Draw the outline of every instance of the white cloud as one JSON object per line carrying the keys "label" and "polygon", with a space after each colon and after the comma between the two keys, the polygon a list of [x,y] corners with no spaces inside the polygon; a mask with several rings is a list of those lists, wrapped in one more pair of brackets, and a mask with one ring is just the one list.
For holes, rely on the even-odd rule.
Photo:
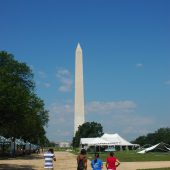
{"label": "white cloud", "polygon": [[67,78],[62,78],[61,80],[60,78],[61,86],[59,87],[59,91],[63,92],[67,92],[71,91],[72,86],[73,82],[71,79]]}
{"label": "white cloud", "polygon": [[40,78],[44,78],[42,79],[46,78],[46,73],[42,71],[38,71],[38,76],[39,74]]}
{"label": "white cloud", "polygon": [[87,113],[99,113],[104,114],[109,113],[115,111],[121,111],[126,112],[133,111],[137,106],[135,105],[137,104],[132,101],[119,101],[103,102],[97,101],[93,101],[89,103],[87,103],[86,108]]}
{"label": "white cloud", "polygon": [[[68,102],[66,103],[54,103],[50,105],[50,117],[49,126],[47,129],[48,135],[50,139],[55,140],[53,139],[64,140],[68,140],[67,139],[71,140],[73,135],[74,119],[74,107],[73,103]],[[113,114],[116,118],[117,116],[116,120],[122,119],[122,117],[120,117],[120,113],[126,113],[123,117],[128,117],[127,113],[129,113],[133,112],[136,108],[136,104],[132,101],[115,101],[107,102],[93,101],[88,103],[87,103],[85,107],[85,113],[86,121],[95,121],[100,122],[100,120],[106,120],[101,124],[106,127],[110,126],[110,120],[113,120]],[[100,118],[96,121],[94,117]],[[119,124],[119,122],[115,123],[113,124]],[[59,133],[55,131],[60,130]],[[107,121],[106,117],[107,118],[109,119]]]}
{"label": "white cloud", "polygon": [[142,68],[144,65],[141,63],[137,63],[136,66],[138,68]]}
{"label": "white cloud", "polygon": [[[138,109],[137,105],[134,101],[128,100],[123,101],[107,101],[109,102],[94,101],[88,102],[85,107],[85,120],[90,122],[94,121],[100,123],[103,127],[103,131],[106,133],[119,133],[123,137],[130,141],[141,135],[145,135],[150,132],[159,128],[160,126],[160,122],[159,118],[154,115],[147,113],[138,113]],[[74,122],[74,106],[73,102],[67,102],[63,103],[61,102],[59,103],[57,102],[50,105],[49,110],[50,110],[49,125],[47,129],[47,135],[51,140],[56,141],[71,141],[73,136]],[[164,122],[164,120],[161,121]]]}
{"label": "white cloud", "polygon": [[51,87],[51,84],[47,82],[43,84],[45,85],[44,86],[47,88]]}
{"label": "white cloud", "polygon": [[146,134],[146,132],[150,131],[151,127],[155,126],[159,126],[158,125],[153,117],[149,115],[139,115],[136,111],[132,112],[114,111],[104,115],[97,114],[97,116],[90,116],[89,119],[93,119],[93,121],[101,123],[103,127],[105,133],[118,133],[123,137],[124,137],[128,140],[133,140],[141,135]]}
{"label": "white cloud", "polygon": [[73,104],[67,103],[53,103],[50,107],[51,109],[49,110],[53,113],[60,113],[64,114],[73,113]]}
{"label": "white cloud", "polygon": [[29,65],[30,69],[33,70],[34,70],[34,66],[33,65]]}
{"label": "white cloud", "polygon": [[61,68],[57,70],[57,72],[56,76],[60,78],[66,77],[70,77],[71,74],[70,74],[69,70],[62,68]]}
{"label": "white cloud", "polygon": [[167,85],[170,85],[170,80],[168,80],[164,83]]}
{"label": "white cloud", "polygon": [[50,88],[51,87],[51,83],[47,82],[43,82],[39,80],[37,80],[36,83],[36,85],[41,86],[46,88]]}
{"label": "white cloud", "polygon": [[74,121],[73,112],[73,104],[67,103],[54,103],[50,105],[50,109],[49,122],[47,130],[47,137],[48,135],[50,139],[54,141],[62,141],[71,140],[73,136],[73,123],[74,125],[73,119]]}
{"label": "white cloud", "polygon": [[57,70],[57,72],[56,76],[58,79],[60,83],[60,87],[57,89],[61,92],[67,92],[71,91],[73,82],[71,74],[69,71],[69,70],[61,68]]}

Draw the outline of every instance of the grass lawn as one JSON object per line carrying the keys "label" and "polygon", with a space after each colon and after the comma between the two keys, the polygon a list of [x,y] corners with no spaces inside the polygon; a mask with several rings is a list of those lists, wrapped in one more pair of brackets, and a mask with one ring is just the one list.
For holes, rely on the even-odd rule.
{"label": "grass lawn", "polygon": [[[170,152],[169,154],[167,153],[160,153],[156,152],[143,154],[139,154],[134,151],[127,151],[129,152],[123,151],[124,152],[120,151],[116,151],[118,152],[115,152],[115,156],[122,162],[131,162],[148,161],[170,161]],[[109,154],[110,153],[102,152],[104,153],[100,153],[100,158],[105,162],[106,159]],[[87,155],[89,159],[93,159],[94,155],[94,152],[93,154],[89,153],[87,154],[89,155]]]}

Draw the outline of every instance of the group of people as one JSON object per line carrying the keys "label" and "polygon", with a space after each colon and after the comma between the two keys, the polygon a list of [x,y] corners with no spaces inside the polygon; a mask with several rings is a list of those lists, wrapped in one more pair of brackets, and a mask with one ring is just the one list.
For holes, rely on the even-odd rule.
{"label": "group of people", "polygon": [[[86,150],[84,149],[82,149],[80,153],[77,157],[77,170],[87,170],[87,163]],[[115,157],[113,152],[110,152],[110,153],[106,160],[106,166],[107,170],[116,170],[116,166],[117,168],[120,164],[120,161]],[[99,153],[95,153],[94,159],[91,162],[91,168],[94,170],[102,170],[103,166],[103,162],[102,161],[99,157]]]}
{"label": "group of people", "polygon": [[[44,168],[49,170],[53,170],[53,161],[56,161],[55,155],[54,154],[53,149],[49,149],[48,151],[44,153],[44,159],[45,161]],[[87,163],[86,150],[84,149],[82,149],[80,153],[77,157],[77,170],[87,170]],[[119,160],[115,157],[113,152],[110,152],[110,153],[106,160],[106,166],[107,170],[116,170],[116,166],[117,168],[120,164]],[[94,170],[102,170],[103,166],[103,163],[99,156],[99,153],[95,153],[94,159],[91,162],[91,168]]]}

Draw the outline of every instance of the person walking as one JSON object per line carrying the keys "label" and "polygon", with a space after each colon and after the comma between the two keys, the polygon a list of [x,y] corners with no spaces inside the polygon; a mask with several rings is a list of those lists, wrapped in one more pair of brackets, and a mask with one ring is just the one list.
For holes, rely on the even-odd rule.
{"label": "person walking", "polygon": [[86,150],[85,149],[81,149],[81,151],[79,155],[77,157],[77,170],[87,170],[87,163]]}
{"label": "person walking", "polygon": [[91,166],[93,170],[102,170],[103,166],[103,163],[101,159],[99,159],[99,153],[95,153],[95,157],[91,162]]}
{"label": "person walking", "polygon": [[45,159],[44,165],[44,169],[53,170],[54,169],[53,165],[53,161],[57,161],[56,160],[53,149],[49,149],[48,151],[44,153],[44,161]]}
{"label": "person walking", "polygon": [[114,156],[114,152],[110,152],[110,155],[107,157],[106,162],[106,166],[107,170],[116,170],[116,166],[117,168],[120,164],[119,160]]}

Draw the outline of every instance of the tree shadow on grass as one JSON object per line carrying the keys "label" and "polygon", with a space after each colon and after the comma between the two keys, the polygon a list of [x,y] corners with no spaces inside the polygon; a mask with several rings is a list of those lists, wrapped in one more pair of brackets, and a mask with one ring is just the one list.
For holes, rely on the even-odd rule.
{"label": "tree shadow on grass", "polygon": [[0,170],[35,170],[33,166],[29,165],[23,165],[9,164],[0,164]]}
{"label": "tree shadow on grass", "polygon": [[38,159],[36,160],[40,159],[43,159],[44,158],[43,155],[38,154],[35,154],[31,155],[25,155],[13,157],[5,156],[0,156],[0,160],[27,160]]}
{"label": "tree shadow on grass", "polygon": [[29,155],[19,156],[15,158],[12,159],[15,159],[25,160],[38,159],[43,159],[43,157],[44,156],[40,155],[32,154],[34,155]]}

